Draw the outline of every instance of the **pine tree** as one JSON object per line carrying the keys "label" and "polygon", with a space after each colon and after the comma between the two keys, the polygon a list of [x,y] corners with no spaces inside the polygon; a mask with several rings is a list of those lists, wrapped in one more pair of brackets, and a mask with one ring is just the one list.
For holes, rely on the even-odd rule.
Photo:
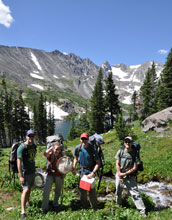
{"label": "pine tree", "polygon": [[78,136],[75,126],[75,119],[74,115],[72,115],[71,124],[71,125],[68,135],[68,139],[71,140],[75,139],[77,136],[78,138]]}
{"label": "pine tree", "polygon": [[151,86],[151,91],[150,95],[151,97],[151,101],[150,114],[152,114],[156,112],[156,103],[154,99],[155,99],[155,96],[158,83],[156,71],[154,62],[153,61],[150,71],[150,77],[151,83],[150,88]]}
{"label": "pine tree", "polygon": [[49,136],[54,134],[55,130],[55,125],[54,114],[54,110],[53,108],[53,112],[51,107],[52,105],[50,101],[49,113],[48,111],[47,127],[47,135]]}
{"label": "pine tree", "polygon": [[22,92],[19,93],[19,98],[15,100],[13,104],[12,115],[12,129],[13,139],[18,140],[16,141],[22,140],[26,139],[25,138],[26,131],[30,128],[30,121],[28,113],[26,111],[26,106],[22,97]]}
{"label": "pine tree", "polygon": [[84,113],[80,116],[79,121],[76,125],[75,128],[78,136],[80,136],[81,133],[85,132],[89,133],[90,127],[89,121],[88,120],[87,113]]}
{"label": "pine tree", "polygon": [[167,60],[165,64],[165,67],[162,72],[161,77],[161,81],[159,89],[160,92],[161,90],[161,93],[159,97],[159,106],[160,110],[164,109],[168,107],[172,106],[172,47],[167,57]]}
{"label": "pine tree", "polygon": [[12,94],[9,95],[6,91],[4,98],[4,118],[6,131],[7,135],[6,134],[8,141],[9,145],[11,146],[13,141],[12,128],[11,130],[13,120],[12,119],[12,107],[13,101]]}
{"label": "pine tree", "polygon": [[136,91],[135,90],[132,96],[132,120],[134,121],[138,119],[137,108],[137,102],[138,96]]}
{"label": "pine tree", "polygon": [[45,102],[42,94],[41,92],[40,97],[38,102],[37,115],[37,123],[39,123],[35,126],[37,126],[37,136],[39,143],[43,144],[44,143],[46,142],[47,130],[47,117],[46,113]]}
{"label": "pine tree", "polygon": [[145,77],[144,82],[140,89],[141,98],[143,102],[142,107],[142,119],[147,118],[145,117],[149,116],[151,109],[151,94],[150,96],[151,92],[151,82],[150,67],[147,72]]}
{"label": "pine tree", "polygon": [[112,72],[110,72],[108,76],[106,82],[105,80],[106,85],[105,89],[106,93],[105,98],[106,114],[106,116],[107,120],[109,115],[110,123],[110,128],[113,128],[114,120],[115,120],[115,116],[120,113],[121,109],[120,108],[118,97],[120,95],[116,94],[116,91],[115,86],[112,76]]}
{"label": "pine tree", "polygon": [[122,143],[124,139],[126,136],[134,136],[130,125],[126,123],[126,122],[123,117],[122,113],[120,113],[117,117],[117,122],[116,120],[115,127],[116,133],[120,141],[121,139]]}
{"label": "pine tree", "polygon": [[91,126],[91,130],[99,134],[104,132],[104,125],[105,113],[105,109],[103,93],[102,76],[102,71],[100,68],[98,75],[96,83],[94,89],[91,99],[91,114],[90,112],[91,118],[90,117]]}
{"label": "pine tree", "polygon": [[1,147],[6,145],[6,138],[5,129],[4,120],[3,105],[2,101],[0,101],[0,145]]}

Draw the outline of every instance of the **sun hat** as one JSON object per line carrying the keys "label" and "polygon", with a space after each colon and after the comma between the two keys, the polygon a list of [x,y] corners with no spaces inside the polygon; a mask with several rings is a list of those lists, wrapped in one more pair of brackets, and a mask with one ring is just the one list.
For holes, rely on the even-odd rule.
{"label": "sun hat", "polygon": [[72,171],[73,163],[70,157],[66,156],[64,156],[60,158],[59,159],[56,164],[56,166],[59,172],[63,174],[65,174],[71,171]]}
{"label": "sun hat", "polygon": [[80,137],[81,138],[87,138],[87,140],[89,136],[88,133],[85,132],[81,134]]}

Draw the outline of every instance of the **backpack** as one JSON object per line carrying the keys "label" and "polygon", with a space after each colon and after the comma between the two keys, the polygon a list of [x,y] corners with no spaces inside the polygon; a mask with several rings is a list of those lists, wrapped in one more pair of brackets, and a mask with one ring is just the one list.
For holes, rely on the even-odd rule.
{"label": "backpack", "polygon": [[55,135],[49,136],[46,138],[46,142],[47,146],[46,149],[48,149],[55,143],[59,143],[62,148],[64,147],[63,142],[64,140],[62,135],[61,134],[57,134]]}
{"label": "backpack", "polygon": [[14,173],[18,173],[17,162],[17,150],[19,146],[23,143],[25,142],[20,141],[18,142],[13,143],[13,146],[12,144],[11,149],[9,157],[9,170],[13,172]]}
{"label": "backpack", "polygon": [[[135,151],[135,157],[137,155],[139,159],[140,163],[138,165],[137,171],[143,171],[144,169],[143,165],[143,161],[141,161],[140,156],[140,149],[141,147],[139,143],[135,142],[134,141],[132,145]],[[120,155],[120,159],[121,158],[124,152],[125,147],[126,146],[122,145],[120,153],[119,157]]]}
{"label": "backpack", "polygon": [[[54,135],[46,137],[46,150],[50,148],[53,144],[58,143],[60,144],[61,148],[61,153],[60,153],[62,156],[62,151],[64,146],[63,144],[63,140],[64,140],[62,135],[61,134],[57,134],[55,135]],[[54,159],[55,159],[53,154],[52,153],[51,160],[46,162],[46,171],[49,172],[51,171],[51,164],[53,163]]]}
{"label": "backpack", "polygon": [[[22,144],[24,145],[23,156],[26,155],[27,155],[27,146],[23,141],[19,141],[19,142],[12,143],[14,144],[12,145],[9,157],[9,171],[12,171],[14,173],[18,173],[17,162],[17,151],[18,147]],[[35,146],[35,150],[36,149],[36,145],[34,143],[33,145]]]}
{"label": "backpack", "polygon": [[102,136],[97,134],[96,132],[95,134],[89,137],[88,143],[93,146],[96,147],[97,151],[98,151],[98,155],[100,160],[100,168],[104,166],[105,165],[104,156],[103,152],[101,148],[101,144],[104,144],[105,143],[103,138]]}
{"label": "backpack", "polygon": [[[98,171],[96,172],[98,177],[99,177],[99,181],[98,183],[97,190],[99,190],[101,181],[103,174],[103,169],[105,164],[103,151],[102,151],[101,147],[102,146],[100,145],[105,143],[102,136],[97,134],[96,132],[95,134],[89,137],[88,144],[95,147],[97,149],[99,158],[100,160],[100,166]],[[90,153],[93,159],[94,155],[93,147],[90,148]],[[78,148],[78,155],[81,150],[81,145],[82,147],[81,143]],[[97,165],[96,164],[95,160],[93,166]]]}
{"label": "backpack", "polygon": [[[100,168],[101,168],[105,165],[104,156],[103,152],[100,145],[105,143],[102,136],[97,134],[93,134],[95,135],[90,136],[88,142],[88,144],[96,148],[98,152],[98,154],[100,161]],[[89,152],[92,158],[94,157],[94,151],[92,147],[90,148],[90,152]],[[78,155],[81,150],[81,148],[82,144],[80,144],[78,148]],[[94,167],[96,163],[95,160],[93,165]]]}

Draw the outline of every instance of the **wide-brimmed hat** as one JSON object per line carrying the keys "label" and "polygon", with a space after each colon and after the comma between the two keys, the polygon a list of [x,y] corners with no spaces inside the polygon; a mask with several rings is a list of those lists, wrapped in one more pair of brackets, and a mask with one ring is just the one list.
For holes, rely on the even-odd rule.
{"label": "wide-brimmed hat", "polygon": [[56,164],[57,168],[60,173],[65,174],[71,171],[72,171],[72,165],[73,163],[70,157],[64,156],[60,158],[59,159]]}

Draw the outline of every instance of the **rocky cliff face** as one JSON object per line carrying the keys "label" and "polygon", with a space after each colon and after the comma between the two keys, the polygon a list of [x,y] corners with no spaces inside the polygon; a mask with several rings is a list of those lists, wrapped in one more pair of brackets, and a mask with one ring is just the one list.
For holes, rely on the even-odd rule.
{"label": "rocky cliff face", "polygon": [[[136,65],[128,65],[128,66],[124,64],[117,64],[111,67],[110,66],[106,61],[102,66],[103,69],[107,72],[112,71],[113,77],[114,82],[119,95],[119,99],[124,103],[129,104],[131,103],[131,97],[134,91],[138,91],[143,83],[147,70],[152,66],[152,62],[147,62],[142,64]],[[155,65],[157,76],[159,77],[162,70],[163,70],[164,66],[162,63],[156,62],[155,61]]]}
{"label": "rocky cliff face", "polygon": [[[46,52],[42,50],[33,49],[29,48],[15,47],[0,46],[0,77],[5,78],[10,78],[18,84],[23,85],[34,90],[45,90],[53,86],[56,86],[64,91],[69,89],[80,94],[82,96],[86,98],[90,98],[95,84],[98,72],[100,67],[95,64],[89,59],[82,59],[74,54],[64,54],[57,50],[50,52]],[[104,78],[106,78],[109,72],[112,71],[114,81],[116,85],[117,91],[119,93],[120,101],[124,103],[130,103],[130,97],[134,90],[138,90],[142,84],[144,79],[145,74],[149,67],[151,66],[151,62],[144,63],[136,66],[128,66],[123,64],[115,65],[111,67],[107,61],[101,65],[103,72]],[[163,63],[157,63],[155,62],[158,75],[162,71],[163,67]]]}

